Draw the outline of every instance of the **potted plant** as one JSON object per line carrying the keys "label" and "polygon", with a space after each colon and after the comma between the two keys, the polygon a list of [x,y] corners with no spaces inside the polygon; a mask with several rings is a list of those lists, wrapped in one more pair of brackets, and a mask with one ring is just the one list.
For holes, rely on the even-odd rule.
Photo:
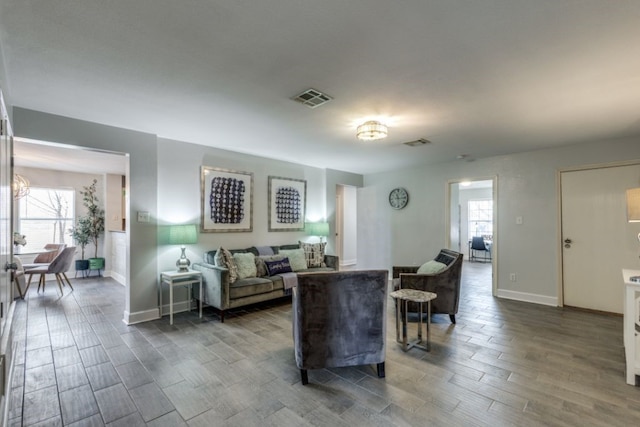
{"label": "potted plant", "polygon": [[69,230],[69,232],[75,243],[75,244],[81,248],[81,259],[75,261],[75,271],[84,271],[89,269],[89,261],[85,259],[85,246],[90,243],[89,229],[90,221],[87,216],[82,216],[77,219],[76,225]]}
{"label": "potted plant", "polygon": [[87,210],[86,220],[87,234],[90,242],[94,247],[94,257],[89,259],[89,270],[99,270],[104,268],[104,257],[98,257],[98,243],[100,236],[105,232],[105,212],[98,204],[99,199],[96,194],[97,192],[96,187],[97,181],[95,178],[90,186],[84,186],[80,193],[83,199],[83,204]]}

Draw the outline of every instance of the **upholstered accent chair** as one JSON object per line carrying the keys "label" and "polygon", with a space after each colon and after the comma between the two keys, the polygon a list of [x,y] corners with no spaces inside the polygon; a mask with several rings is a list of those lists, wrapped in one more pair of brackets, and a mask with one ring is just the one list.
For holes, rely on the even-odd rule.
{"label": "upholstered accent chair", "polygon": [[73,291],[73,288],[66,274],[66,273],[70,268],[76,252],[76,247],[66,247],[51,263],[38,267],[25,270],[25,274],[30,275],[25,293],[26,294],[31,282],[32,277],[35,273],[40,275],[38,286],[38,293],[41,287],[44,293],[45,281],[46,274],[54,274],[61,294],[63,294],[63,290],[62,287],[65,286],[65,281]]}
{"label": "upholstered accent chair", "polygon": [[301,373],[302,384],[308,384],[307,370],[334,367],[340,367],[376,364],[378,377],[385,377],[384,369],[386,345],[386,315],[388,270],[383,270],[352,271],[298,274],[298,284],[293,289],[293,333],[296,363]]}
{"label": "upholstered accent chair", "polygon": [[23,268],[26,270],[33,268],[40,267],[50,264],[66,247],[66,244],[47,243],[49,244],[45,244],[44,248],[46,252],[38,254],[34,259],[32,263],[23,264]]}
{"label": "upholstered accent chair", "polygon": [[[449,249],[441,249],[439,253],[432,261],[443,265],[441,270],[437,272],[422,273],[418,270],[424,266],[394,266],[392,272],[394,284],[394,290],[401,289],[417,289],[437,293],[437,298],[431,302],[431,314],[448,314],[452,323],[456,323],[455,316],[458,312],[463,254]],[[409,312],[417,312],[415,305],[410,303]]]}

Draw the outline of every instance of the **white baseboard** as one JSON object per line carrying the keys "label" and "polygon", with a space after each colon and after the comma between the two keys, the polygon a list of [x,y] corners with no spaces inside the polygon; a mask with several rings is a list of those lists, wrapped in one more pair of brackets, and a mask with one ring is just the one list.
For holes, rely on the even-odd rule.
{"label": "white baseboard", "polygon": [[[163,304],[163,307],[155,308],[150,310],[132,313],[125,311],[124,314],[123,322],[128,325],[159,319],[163,316],[169,316],[169,304]],[[197,303],[191,304],[191,301],[182,301],[180,302],[174,302],[173,307],[174,315],[181,312],[190,311],[190,309],[198,309]]]}
{"label": "white baseboard", "polygon": [[124,313],[123,322],[128,325],[159,319],[160,317],[158,307],[150,310],[132,313],[125,311]]}
{"label": "white baseboard", "polygon": [[497,297],[502,298],[544,305],[558,307],[558,301],[556,297],[552,297],[536,294],[515,291],[505,290],[497,290]]}
{"label": "white baseboard", "polygon": [[346,266],[353,265],[357,264],[357,259],[351,259],[347,260],[341,260],[340,262],[340,266]]}
{"label": "white baseboard", "polygon": [[124,286],[126,284],[125,277],[118,273],[111,271],[109,271],[109,276],[107,276],[107,274],[105,271],[105,277],[112,277],[110,278],[112,278],[119,283]]}

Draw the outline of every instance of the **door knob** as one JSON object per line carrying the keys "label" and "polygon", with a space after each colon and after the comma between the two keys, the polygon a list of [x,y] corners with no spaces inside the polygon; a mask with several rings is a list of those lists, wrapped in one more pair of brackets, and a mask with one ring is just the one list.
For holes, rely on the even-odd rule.
{"label": "door knob", "polygon": [[568,238],[567,237],[564,241],[565,244],[564,245],[565,248],[570,248],[571,246],[572,240]]}
{"label": "door knob", "polygon": [[17,264],[15,263],[11,263],[7,262],[4,267],[5,271],[13,270],[17,270],[18,268]]}

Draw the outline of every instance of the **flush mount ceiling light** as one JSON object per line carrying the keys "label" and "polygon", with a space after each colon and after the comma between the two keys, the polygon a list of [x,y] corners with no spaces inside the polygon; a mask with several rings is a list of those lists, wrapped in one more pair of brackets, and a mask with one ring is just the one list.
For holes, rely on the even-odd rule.
{"label": "flush mount ceiling light", "polygon": [[374,140],[381,139],[387,137],[388,133],[388,129],[386,125],[375,120],[371,120],[364,123],[357,127],[357,138],[361,140]]}

